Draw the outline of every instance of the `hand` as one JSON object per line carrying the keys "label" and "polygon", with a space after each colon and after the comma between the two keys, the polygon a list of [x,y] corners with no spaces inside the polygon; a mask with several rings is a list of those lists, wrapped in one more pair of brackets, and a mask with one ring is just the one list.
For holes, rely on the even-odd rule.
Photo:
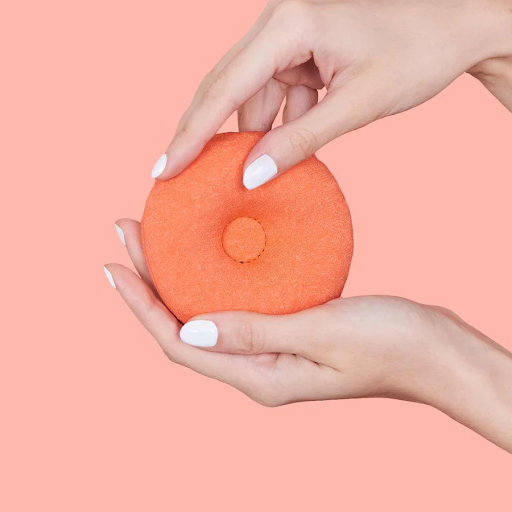
{"label": "hand", "polygon": [[[180,121],[175,135],[167,151],[154,167],[152,176],[164,180],[175,176],[196,158],[204,146],[234,111],[238,110],[240,131],[269,131],[253,149],[245,164],[244,183],[248,189],[255,188],[309,156],[334,138],[381,118],[407,110],[433,97],[465,71],[473,73],[512,111],[512,0],[414,0],[410,1],[376,0],[357,2],[346,0],[273,0],[267,6],[253,27],[220,61],[202,82],[191,104]],[[281,104],[286,99],[282,126],[271,130]],[[326,87],[326,97],[317,105],[318,90]]]}
{"label": "hand", "polygon": [[139,223],[125,219],[117,222],[131,258],[142,279],[123,266],[115,264],[106,265],[107,275],[131,309],[172,361],[186,366],[202,374],[230,384],[263,405],[274,406],[300,401],[368,397],[387,397],[422,402],[436,407],[512,452],[512,355],[472,328],[448,310],[394,297],[362,297],[337,299],[323,305],[291,315],[271,316],[240,311],[212,313],[198,316],[182,326],[159,299],[150,278],[142,252]]}

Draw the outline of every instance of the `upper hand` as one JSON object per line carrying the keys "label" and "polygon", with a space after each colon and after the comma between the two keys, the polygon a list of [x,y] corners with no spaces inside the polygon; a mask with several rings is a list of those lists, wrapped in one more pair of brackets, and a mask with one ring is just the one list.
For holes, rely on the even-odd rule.
{"label": "upper hand", "polygon": [[[494,76],[503,75],[512,65],[505,57],[512,55],[512,14],[510,0],[416,0],[411,2],[372,0],[364,2],[321,0],[273,0],[267,6],[253,27],[220,61],[202,82],[191,104],[180,121],[175,135],[166,153],[155,166],[153,177],[166,180],[179,173],[196,158],[204,146],[234,111],[238,110],[240,131],[269,131],[252,150],[245,164],[244,182],[248,189],[258,186],[309,156],[332,139],[380,118],[410,109],[434,96],[468,69],[480,79],[512,110],[512,72],[506,85]],[[272,131],[271,126],[285,98],[284,124]],[[326,87],[326,97],[317,105],[318,90]]]}

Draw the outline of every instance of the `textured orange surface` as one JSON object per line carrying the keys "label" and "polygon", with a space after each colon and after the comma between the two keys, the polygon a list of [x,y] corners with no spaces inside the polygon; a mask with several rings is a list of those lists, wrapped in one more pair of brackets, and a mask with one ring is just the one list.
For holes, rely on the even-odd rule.
{"label": "textured orange surface", "polygon": [[198,314],[222,310],[247,310],[273,314],[286,314],[317,305],[340,296],[348,274],[353,248],[352,227],[348,207],[334,177],[316,157],[309,158],[281,176],[254,190],[246,190],[242,182],[243,164],[250,151],[263,133],[220,133],[211,140],[198,158],[180,176],[165,182],[156,182],[148,198],[142,221],[142,239],[146,261],[158,292],[169,309],[183,322]]}
{"label": "textured orange surface", "polygon": [[225,251],[235,262],[246,263],[251,262],[262,255],[264,251],[266,243],[266,237],[264,228],[257,220],[246,217],[238,217],[228,224],[223,232],[222,243]]}

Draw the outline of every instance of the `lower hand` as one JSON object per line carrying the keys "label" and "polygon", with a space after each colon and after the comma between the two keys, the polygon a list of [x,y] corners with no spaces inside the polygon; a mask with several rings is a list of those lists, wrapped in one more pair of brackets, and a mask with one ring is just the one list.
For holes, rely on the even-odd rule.
{"label": "lower hand", "polygon": [[477,331],[447,309],[424,305],[396,297],[374,296],[337,299],[311,309],[285,316],[272,316],[240,311],[211,313],[195,317],[183,327],[160,300],[151,280],[143,257],[139,222],[125,219],[117,223],[123,234],[129,254],[141,278],[121,265],[111,264],[106,267],[119,293],[145,327],[155,338],[169,358],[202,374],[230,384],[263,405],[276,406],[299,401],[369,397],[389,397],[425,403],[436,407],[512,452],[512,355]]}

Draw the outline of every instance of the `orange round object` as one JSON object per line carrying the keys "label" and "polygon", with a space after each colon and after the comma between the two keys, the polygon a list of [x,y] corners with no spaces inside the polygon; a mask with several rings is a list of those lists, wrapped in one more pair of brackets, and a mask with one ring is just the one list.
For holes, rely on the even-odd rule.
{"label": "orange round object", "polygon": [[157,181],[148,197],[142,221],[142,240],[145,257],[153,281],[162,299],[170,310],[183,322],[198,314],[224,310],[246,310],[272,314],[287,314],[318,305],[340,296],[348,275],[353,249],[352,224],[347,204],[335,179],[323,163],[312,156],[279,177],[253,190],[247,190],[243,184],[243,165],[250,151],[264,134],[253,132],[217,134],[206,146],[198,158],[179,175],[167,181]]}

